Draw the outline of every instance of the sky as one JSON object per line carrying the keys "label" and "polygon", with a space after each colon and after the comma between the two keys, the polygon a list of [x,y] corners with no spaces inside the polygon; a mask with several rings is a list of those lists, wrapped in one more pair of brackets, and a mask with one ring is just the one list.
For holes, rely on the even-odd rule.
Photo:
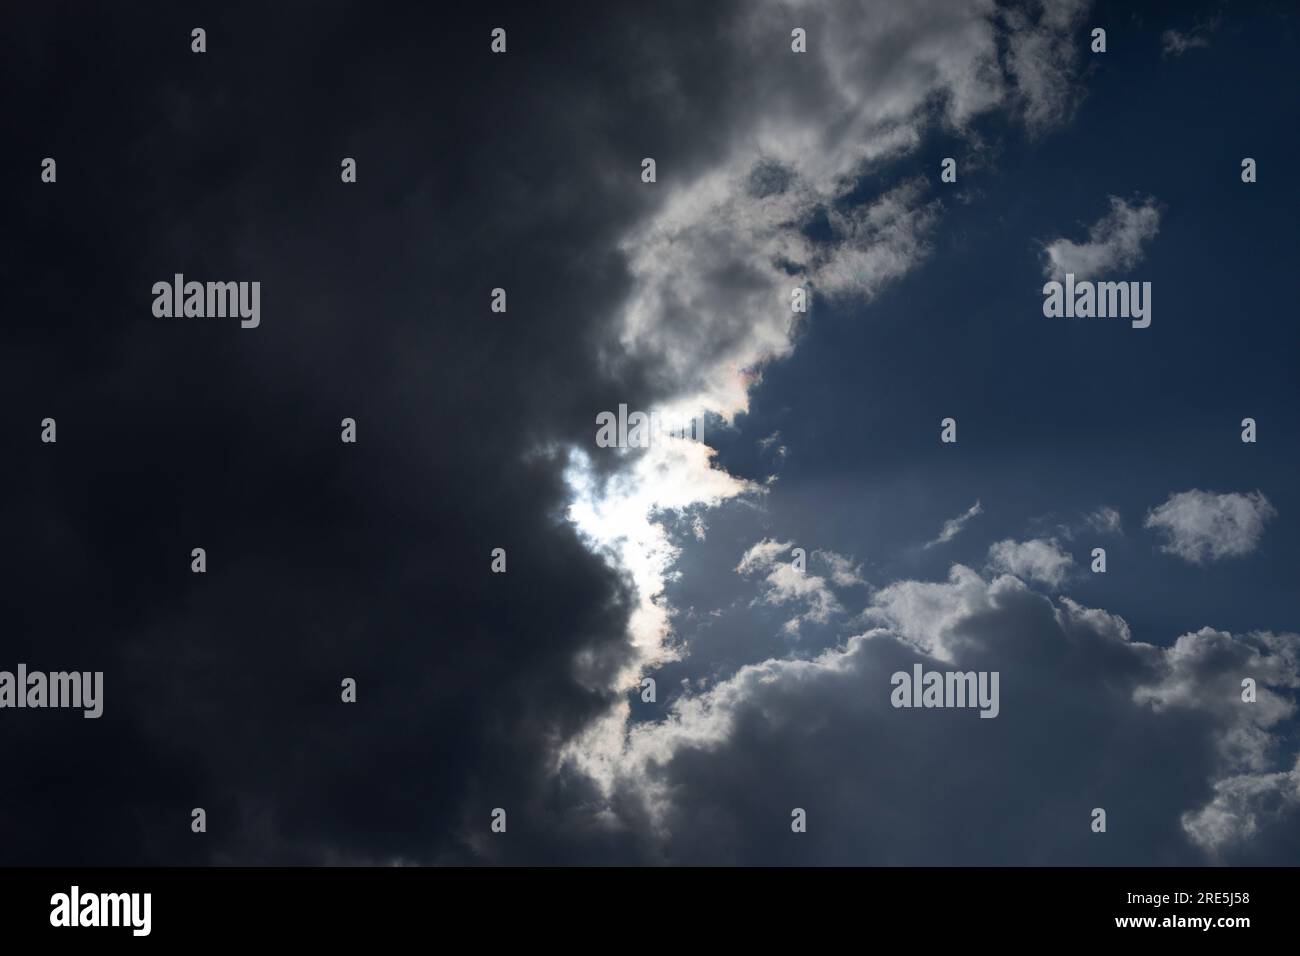
{"label": "sky", "polygon": [[[23,865],[1292,865],[1300,852],[1300,549],[1294,328],[1286,282],[1297,261],[1297,9],[1285,3],[667,2],[394,11],[369,5],[143,4],[124,10],[55,3],[3,14],[5,247],[1,498],[6,532],[0,670],[103,672],[103,714],[1,707],[0,863]],[[261,320],[155,315],[152,286],[179,273],[194,281],[259,281]],[[1081,281],[1149,283],[1150,322],[1044,315],[1044,286],[1068,274]],[[996,718],[969,707],[896,707],[894,678],[916,668],[999,676]],[[702,420],[702,437],[654,436],[647,447],[604,447],[596,426],[620,408]]]}

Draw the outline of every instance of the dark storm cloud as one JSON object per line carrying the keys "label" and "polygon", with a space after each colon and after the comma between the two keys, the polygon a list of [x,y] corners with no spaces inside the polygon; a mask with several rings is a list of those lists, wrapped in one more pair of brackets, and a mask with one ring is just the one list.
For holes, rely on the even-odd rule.
{"label": "dark storm cloud", "polygon": [[[9,720],[2,756],[23,784],[4,793],[5,863],[457,861],[500,855],[499,844],[477,843],[495,806],[510,812],[510,859],[579,861],[631,854],[587,809],[582,779],[549,774],[553,748],[611,703],[611,675],[626,659],[627,588],[564,523],[563,453],[537,454],[554,443],[589,441],[594,412],[620,401],[653,401],[642,370],[625,361],[606,379],[594,354],[629,285],[617,240],[658,197],[638,186],[639,159],[652,151],[681,171],[701,162],[720,131],[716,86],[697,81],[720,60],[708,37],[728,8],[690,9],[700,33],[683,41],[617,10],[512,11],[491,17],[324,6],[283,11],[227,3],[200,11],[47,7],[5,30],[12,190],[22,228],[6,230],[4,264],[10,299],[5,354],[7,662],[106,671],[106,716],[92,727],[29,711]],[[261,281],[263,324],[251,332],[215,319],[153,319],[149,286],[178,272],[195,279]],[[59,160],[58,186],[43,188],[31,171],[46,154]],[[490,28],[509,27],[508,56],[488,53]],[[38,444],[40,419],[58,418],[58,445]],[[208,54],[189,53],[190,27],[208,29]],[[358,158],[358,184],[339,183],[341,157]],[[206,807],[210,832],[191,835],[189,809]],[[508,574],[488,574],[491,548],[508,550]],[[207,548],[208,574],[189,573],[190,548]],[[358,445],[339,443],[342,417],[358,420]],[[359,680],[357,704],[339,702],[343,676]],[[507,288],[509,313],[490,313],[489,292]]]}

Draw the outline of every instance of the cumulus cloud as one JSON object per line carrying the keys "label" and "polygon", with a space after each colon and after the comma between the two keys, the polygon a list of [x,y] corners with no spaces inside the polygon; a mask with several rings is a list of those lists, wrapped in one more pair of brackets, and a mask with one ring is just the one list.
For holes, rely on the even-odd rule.
{"label": "cumulus cloud", "polygon": [[1165,540],[1160,549],[1196,565],[1249,554],[1258,547],[1266,522],[1277,516],[1277,511],[1261,492],[1220,494],[1196,489],[1171,495],[1168,500],[1148,513],[1143,526],[1162,535]]}
{"label": "cumulus cloud", "polygon": [[[652,820],[657,858],[667,862],[1001,863],[1146,864],[1267,859],[1273,839],[1294,829],[1297,819],[1295,757],[1285,731],[1300,673],[1296,635],[1237,635],[1208,629],[1184,635],[1169,648],[1135,640],[1122,617],[1063,598],[1056,603],[1013,576],[987,578],[956,564],[945,582],[898,581],[872,598],[870,629],[817,656],[767,660],[743,667],[730,678],[673,701],[664,720],[635,725],[601,767],[610,805]],[[890,676],[915,664],[1001,672],[1001,713],[995,721],[956,709],[917,712],[890,707]],[[805,841],[753,841],[757,828],[778,827],[794,806],[806,808],[811,824]],[[1125,841],[1089,840],[1087,808],[1100,805],[1125,815]],[[1265,707],[1242,704],[1235,684],[1243,668],[1256,675]],[[1006,802],[1022,798],[1026,788],[1035,792],[1035,814],[1006,813]],[[824,786],[826,767],[834,765],[835,787]]]}
{"label": "cumulus cloud", "polygon": [[[1287,771],[1271,773],[1247,773],[1224,778],[1213,783],[1214,797],[1205,807],[1183,814],[1182,824],[1190,839],[1218,858],[1224,853],[1248,844],[1265,831],[1271,835],[1294,819],[1300,804],[1300,760],[1296,766]],[[1281,857],[1289,864],[1295,859],[1293,855]]]}
{"label": "cumulus cloud", "polygon": [[989,609],[986,584],[978,573],[962,565],[953,565],[947,582],[898,581],[879,590],[862,616],[866,622],[887,628],[900,639],[925,654],[938,660],[951,661],[955,659],[958,644],[962,639],[962,630],[956,625],[976,611]]}
{"label": "cumulus cloud", "polygon": [[[1260,772],[1270,766],[1273,741],[1267,732],[1295,714],[1295,704],[1287,692],[1300,688],[1300,646],[1293,635],[1277,635],[1265,632],[1238,636],[1208,627],[1179,637],[1162,655],[1158,677],[1135,693],[1135,699],[1158,710],[1194,707],[1220,715],[1229,729],[1217,742],[1227,767],[1233,770]],[[1257,682],[1256,701],[1243,707],[1241,680],[1248,677]],[[1236,720],[1245,714],[1250,720]]]}
{"label": "cumulus cloud", "polygon": [[1089,228],[1087,242],[1078,243],[1061,237],[1048,243],[1045,248],[1046,260],[1043,271],[1050,278],[1061,280],[1069,272],[1081,281],[1128,270],[1143,259],[1143,245],[1155,237],[1159,230],[1160,213],[1154,199],[1132,203],[1112,195],[1109,212]]}
{"label": "cumulus cloud", "polygon": [[1065,581],[1074,564],[1072,557],[1060,549],[1056,540],[1038,538],[1021,542],[1008,539],[1000,541],[991,546],[989,552],[989,564],[996,570],[1014,575],[1024,580],[1039,582],[1058,589]]}
{"label": "cumulus cloud", "polygon": [[939,544],[947,543],[957,536],[971,519],[982,513],[982,504],[978,500],[962,514],[945,522],[938,536],[923,547],[927,549]]}
{"label": "cumulus cloud", "polygon": [[[1300,778],[1295,767],[1276,771],[1284,737],[1278,732],[1296,715],[1295,691],[1300,688],[1300,641],[1296,635],[1265,632],[1241,635],[1205,628],[1182,636],[1160,656],[1158,677],[1135,691],[1134,699],[1159,711],[1193,710],[1216,715],[1218,727],[1210,739],[1218,756],[1220,777],[1213,785],[1214,796],[1206,806],[1182,814],[1181,823],[1190,840],[1216,856],[1249,840],[1270,826],[1289,818],[1300,805]],[[1242,699],[1244,677],[1255,681],[1255,700],[1248,703]]]}

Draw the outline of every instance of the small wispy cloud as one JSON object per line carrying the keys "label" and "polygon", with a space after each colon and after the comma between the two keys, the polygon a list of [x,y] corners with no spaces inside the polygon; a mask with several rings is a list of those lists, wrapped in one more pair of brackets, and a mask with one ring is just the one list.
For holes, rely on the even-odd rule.
{"label": "small wispy cloud", "polygon": [[1171,28],[1163,32],[1160,38],[1163,57],[1180,56],[1194,49],[1209,47],[1208,34],[1216,30],[1220,21],[1217,17],[1208,21],[1198,23],[1186,32]]}
{"label": "small wispy cloud", "polygon": [[785,458],[788,452],[787,447],[781,443],[781,433],[778,429],[766,437],[758,440],[757,444],[760,449],[765,452],[770,452],[774,454],[779,458]]}
{"label": "small wispy cloud", "polygon": [[1122,535],[1122,522],[1120,514],[1117,509],[1109,506],[1101,506],[1090,513],[1086,519],[1086,525],[1096,533]]}
{"label": "small wispy cloud", "polygon": [[861,567],[850,558],[828,550],[818,550],[813,554],[828,566],[831,582],[840,587],[846,587],[864,585],[868,583],[861,575]]}
{"label": "small wispy cloud", "polygon": [[923,547],[927,549],[937,545],[949,542],[959,534],[970,520],[982,513],[982,505],[978,499],[966,512],[945,522],[938,536]]}
{"label": "small wispy cloud", "polygon": [[1160,214],[1156,201],[1151,198],[1133,203],[1111,195],[1109,212],[1090,227],[1087,241],[1079,243],[1065,238],[1059,238],[1046,244],[1044,271],[1049,278],[1060,280],[1070,273],[1081,281],[1113,271],[1130,269],[1144,257],[1143,245],[1158,235]]}
{"label": "small wispy cloud", "polygon": [[735,570],[745,576],[764,574],[763,592],[755,602],[774,606],[793,605],[799,609],[794,617],[785,622],[783,629],[789,637],[797,638],[802,624],[809,621],[820,624],[826,624],[832,616],[842,612],[842,607],[824,578],[796,567],[789,559],[793,543],[764,538],[745,552]]}

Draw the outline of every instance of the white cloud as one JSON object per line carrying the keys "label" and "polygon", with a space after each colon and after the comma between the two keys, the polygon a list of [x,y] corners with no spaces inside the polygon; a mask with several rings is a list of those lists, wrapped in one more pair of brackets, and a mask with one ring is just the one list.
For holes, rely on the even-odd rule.
{"label": "white cloud", "polygon": [[1063,584],[1073,566],[1073,558],[1061,550],[1056,540],[1040,538],[1022,542],[1007,539],[996,543],[989,548],[989,564],[996,570],[1014,575],[1026,581],[1036,581],[1057,589]]}
{"label": "white cloud", "polygon": [[747,549],[735,569],[737,573],[744,575],[769,571],[780,561],[791,560],[792,542],[784,542],[774,539],[764,538]]}
{"label": "white cloud", "polygon": [[927,549],[936,545],[946,543],[956,537],[970,520],[982,513],[981,503],[977,500],[966,512],[945,522],[938,536],[923,547]]}
{"label": "white cloud", "polygon": [[[940,208],[923,175],[888,187],[866,202],[845,203],[866,172],[883,161],[914,152],[935,122],[963,135],[974,119],[995,109],[1021,110],[1036,127],[1065,118],[1054,91],[1069,82],[1074,30],[1087,3],[1052,0],[1033,20],[1017,13],[1010,21],[992,0],[915,0],[904,5],[845,2],[802,5],[798,15],[815,47],[794,75],[777,64],[772,37],[789,37],[789,5],[773,0],[745,6],[745,20],[726,41],[735,62],[736,106],[718,163],[684,181],[662,163],[656,188],[669,194],[654,216],[626,236],[622,244],[635,284],[620,323],[618,351],[657,362],[685,402],[731,418],[747,408],[749,390],[764,364],[789,355],[797,317],[790,309],[791,288],[802,284],[822,295],[870,297],[925,257]],[[999,47],[1014,26],[1016,49],[1007,75],[1002,70]],[[804,229],[817,216],[830,226],[830,241],[810,240]]]}
{"label": "white cloud", "polygon": [[913,179],[885,192],[863,208],[826,212],[833,238],[825,244],[809,240],[802,229],[832,199],[792,172],[792,183],[783,193],[755,196],[746,189],[755,161],[750,157],[740,166],[723,168],[675,194],[657,219],[623,245],[637,283],[620,331],[622,351],[642,359],[650,358],[679,389],[683,407],[714,412],[728,420],[747,409],[749,391],[764,364],[788,356],[799,315],[791,311],[791,289],[802,285],[827,295],[872,297],[885,283],[905,273],[924,255],[938,205],[923,201],[924,179]]}
{"label": "white cloud", "polygon": [[631,616],[628,633],[636,655],[619,677],[620,686],[635,682],[642,669],[678,658],[678,650],[671,646],[671,612],[662,595],[678,552],[659,517],[662,512],[686,513],[694,509],[714,507],[731,498],[760,492],[758,487],[713,466],[714,450],[702,443],[683,438],[663,436],[641,453],[629,453],[627,467],[601,482],[584,452],[574,450],[565,477],[572,495],[567,515],[592,549],[607,556],[613,564],[627,574],[636,590],[637,604]]}
{"label": "white cloud", "polygon": [[1148,513],[1144,526],[1162,534],[1165,540],[1160,549],[1195,564],[1250,554],[1258,547],[1266,522],[1277,515],[1277,511],[1261,492],[1220,494],[1199,490],[1192,490],[1171,495],[1167,501]]}
{"label": "white cloud", "polygon": [[1079,243],[1061,237],[1046,245],[1044,272],[1048,277],[1059,280],[1070,272],[1079,280],[1087,280],[1129,270],[1143,259],[1143,244],[1154,238],[1159,231],[1160,213],[1153,198],[1135,204],[1111,195],[1109,212],[1090,227],[1087,242]]}
{"label": "white cloud", "polygon": [[873,595],[871,606],[861,615],[864,622],[888,629],[904,641],[937,660],[952,661],[964,637],[958,625],[977,610],[988,610],[987,589],[982,578],[972,569],[958,564],[951,567],[948,582],[899,581],[882,588]]}

